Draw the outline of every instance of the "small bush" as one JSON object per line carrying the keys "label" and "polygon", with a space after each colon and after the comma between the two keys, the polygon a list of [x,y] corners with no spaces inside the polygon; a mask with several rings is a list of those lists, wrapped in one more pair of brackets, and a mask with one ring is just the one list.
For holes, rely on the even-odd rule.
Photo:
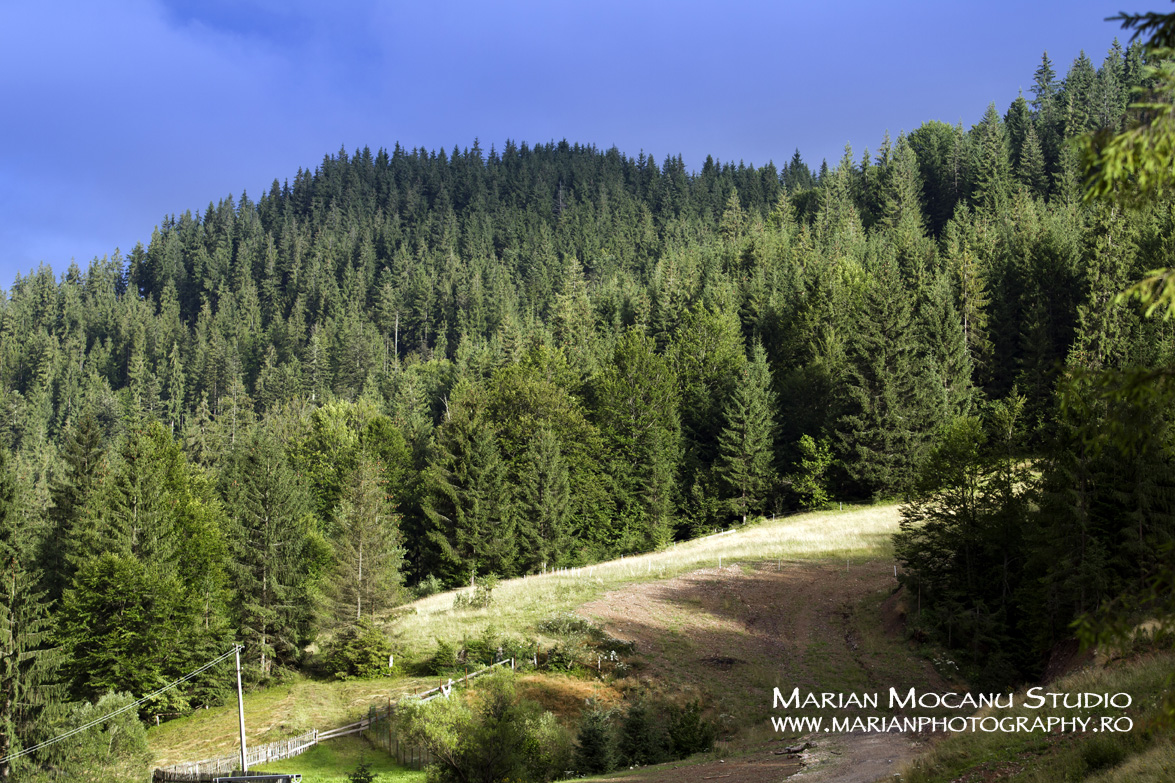
{"label": "small bush", "polygon": [[484,679],[471,700],[460,698],[438,699],[427,704],[411,699],[403,701],[397,711],[398,731],[410,741],[428,748],[435,760],[428,770],[428,780],[438,783],[456,783],[473,780],[516,781],[520,783],[543,783],[562,776],[569,764],[571,740],[552,715],[542,711],[537,703],[516,698],[512,674],[505,672]]}
{"label": "small bush", "polygon": [[439,675],[450,672],[458,668],[459,663],[456,649],[450,643],[438,638],[436,642],[437,646],[433,655],[421,662],[417,669],[421,675]]}
{"label": "small bush", "polygon": [[671,709],[668,731],[671,748],[676,758],[685,758],[696,753],[708,751],[712,749],[716,735],[716,728],[713,723],[702,718],[702,710],[700,702],[692,701],[684,707]]}
{"label": "small bush", "polygon": [[413,592],[416,598],[424,598],[444,591],[444,585],[435,575],[430,574],[422,580],[413,588]]}
{"label": "small bush", "polygon": [[575,758],[576,771],[583,773],[607,773],[616,767],[616,744],[612,726],[612,712],[594,704],[582,715],[578,734]]}
{"label": "small bush", "polygon": [[356,768],[348,776],[348,783],[374,783],[375,777],[371,770],[371,764],[362,755]]}
{"label": "small bush", "polygon": [[600,629],[589,621],[571,612],[564,612],[538,622],[537,628],[540,632],[558,636],[565,636],[588,635],[594,636],[600,634]]}
{"label": "small bush", "polygon": [[620,726],[619,749],[621,763],[625,765],[646,765],[659,763],[668,756],[669,740],[664,724],[656,718],[660,711],[644,700],[639,700],[630,706]]}
{"label": "small bush", "polygon": [[389,673],[388,660],[392,652],[390,642],[384,634],[367,621],[360,621],[359,623],[349,626],[338,633],[325,649],[325,668],[338,679],[346,679],[350,677],[369,678],[385,676]]}
{"label": "small bush", "polygon": [[1118,740],[1107,737],[1096,737],[1086,742],[1082,750],[1082,757],[1088,772],[1095,772],[1116,766],[1124,761],[1128,755],[1127,751]]}
{"label": "small bush", "polygon": [[464,664],[477,667],[487,666],[497,662],[501,646],[495,630],[492,625],[486,627],[478,638],[471,640],[463,640]]}
{"label": "small bush", "polygon": [[499,581],[497,575],[489,574],[480,578],[473,590],[457,593],[454,597],[453,609],[473,609],[488,608],[492,603],[492,594]]}

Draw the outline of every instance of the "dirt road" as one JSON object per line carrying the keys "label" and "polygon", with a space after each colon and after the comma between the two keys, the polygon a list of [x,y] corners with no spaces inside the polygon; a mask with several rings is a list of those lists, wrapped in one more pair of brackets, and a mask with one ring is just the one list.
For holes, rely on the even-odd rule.
{"label": "dirt road", "polygon": [[[862,782],[891,777],[900,765],[918,751],[917,739],[903,734],[829,733],[784,737],[776,735],[770,717],[788,714],[771,706],[775,687],[783,692],[888,693],[889,687],[943,692],[950,685],[903,640],[891,562],[876,561],[845,565],[773,561],[733,564],[721,569],[706,569],[669,580],[628,586],[580,608],[579,613],[599,620],[612,636],[636,643],[638,677],[664,692],[677,691],[680,698],[702,698],[711,706],[726,734],[737,738],[723,750],[731,755],[688,767],[688,779],[741,783],[768,783],[791,778],[794,783]],[[680,783],[686,770],[678,765],[663,765],[621,775],[654,783]],[[807,713],[829,718],[861,716],[860,708]],[[797,758],[781,752],[783,747],[808,741],[814,745]]]}

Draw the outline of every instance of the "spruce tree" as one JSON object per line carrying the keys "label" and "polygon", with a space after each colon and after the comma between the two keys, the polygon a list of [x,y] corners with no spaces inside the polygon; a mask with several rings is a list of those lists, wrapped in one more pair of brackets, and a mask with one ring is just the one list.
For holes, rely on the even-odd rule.
{"label": "spruce tree", "polygon": [[1000,214],[1006,209],[1011,190],[1008,140],[1004,124],[995,109],[994,104],[989,104],[988,109],[979,125],[972,132],[976,138],[975,159],[975,188],[974,201],[977,208],[990,215]]}
{"label": "spruce tree", "polygon": [[484,413],[484,389],[464,384],[453,392],[449,401],[449,418],[439,427],[424,478],[424,511],[430,562],[429,570],[452,584],[461,584],[472,575],[495,574],[506,577],[516,571],[516,510],[514,494],[508,480],[507,466],[501,455],[494,430]]}
{"label": "spruce tree", "polygon": [[676,477],[681,459],[681,433],[675,375],[668,361],[655,353],[653,340],[632,327],[619,337],[612,361],[598,379],[595,389],[600,428],[608,446],[612,476],[616,482],[619,514],[628,526],[622,546],[646,550],[662,545],[670,539]]}
{"label": "spruce tree", "polygon": [[60,690],[55,684],[55,674],[60,662],[60,655],[49,642],[54,628],[45,594],[37,589],[37,575],[33,568],[33,545],[26,526],[22,524],[15,503],[15,482],[7,450],[0,445],[0,566],[4,570],[0,582],[0,760],[0,780],[20,779],[14,772],[27,765],[28,761],[7,761],[9,755],[36,741],[46,707],[61,698]]}
{"label": "spruce tree", "polygon": [[378,612],[394,603],[402,578],[403,549],[398,515],[387,491],[382,464],[365,455],[360,461],[336,513],[339,534],[334,541],[336,567],[331,591],[335,600],[335,620],[359,622],[365,613],[371,618]]}
{"label": "spruce tree", "polygon": [[772,473],[775,402],[770,371],[763,346],[756,340],[750,361],[746,364],[727,403],[723,418],[725,425],[718,437],[719,457],[716,470],[724,482],[731,507],[745,525],[749,513],[760,510],[771,488]]}
{"label": "spruce tree", "polygon": [[522,539],[522,563],[529,569],[541,568],[545,564],[549,567],[563,561],[571,549],[570,512],[570,488],[567,465],[556,436],[549,430],[543,429],[537,433],[526,453],[519,491],[519,532]]}
{"label": "spruce tree", "polygon": [[269,432],[259,427],[234,452],[220,479],[229,517],[230,543],[233,556],[230,578],[234,594],[233,612],[249,658],[258,662],[260,675],[267,676],[275,665],[295,661],[309,621],[309,574],[322,566],[310,529],[310,503],[305,486],[289,465],[284,451]]}
{"label": "spruce tree", "polygon": [[91,410],[86,410],[67,431],[61,449],[63,470],[54,480],[50,488],[52,505],[48,512],[49,530],[42,543],[39,561],[43,570],[43,583],[48,601],[57,601],[72,579],[77,551],[77,542],[84,532],[77,527],[82,524],[84,508],[93,490],[104,455],[100,425]]}
{"label": "spruce tree", "polygon": [[912,484],[915,470],[922,457],[927,434],[930,427],[926,374],[920,363],[910,295],[901,283],[893,259],[884,259],[876,270],[864,296],[863,306],[848,351],[848,375],[844,392],[847,411],[838,424],[838,435],[850,474],[866,491],[879,496],[890,496],[907,490]]}
{"label": "spruce tree", "polygon": [[1017,171],[1018,180],[1034,197],[1043,198],[1047,193],[1047,178],[1045,160],[1037,135],[1035,124],[1030,123],[1026,129],[1019,153],[1019,167]]}

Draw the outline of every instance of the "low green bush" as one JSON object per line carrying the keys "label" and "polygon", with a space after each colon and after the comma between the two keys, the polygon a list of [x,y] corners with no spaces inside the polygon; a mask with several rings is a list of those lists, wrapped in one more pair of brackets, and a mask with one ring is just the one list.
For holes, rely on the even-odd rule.
{"label": "low green bush", "polygon": [[369,622],[364,620],[343,629],[330,641],[324,652],[324,665],[327,671],[340,679],[355,678],[374,678],[388,675],[389,671],[388,663],[392,650],[390,641],[383,633]]}

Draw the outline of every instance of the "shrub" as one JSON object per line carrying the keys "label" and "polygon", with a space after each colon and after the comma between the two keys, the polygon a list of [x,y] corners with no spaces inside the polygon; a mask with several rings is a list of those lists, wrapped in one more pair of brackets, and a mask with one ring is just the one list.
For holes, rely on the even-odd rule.
{"label": "shrub", "polygon": [[562,612],[539,622],[537,627],[540,632],[559,636],[590,635],[595,636],[601,631],[596,625],[572,612]]}
{"label": "shrub", "polygon": [[676,758],[684,758],[696,753],[708,751],[712,749],[716,734],[716,726],[711,722],[703,719],[700,702],[694,700],[684,707],[671,709],[668,731],[671,748]]}
{"label": "shrub", "polygon": [[630,706],[620,726],[619,753],[621,762],[626,765],[641,765],[656,764],[666,759],[669,741],[665,728],[655,717],[658,711],[650,708],[649,702],[641,699]]}
{"label": "shrub", "polygon": [[575,757],[576,771],[583,773],[606,773],[616,767],[616,745],[612,725],[612,713],[593,703],[589,709],[583,713],[577,738]]}
{"label": "shrub", "polygon": [[1095,737],[1086,742],[1082,750],[1082,758],[1089,773],[1093,773],[1122,763],[1128,755],[1127,751],[1118,740],[1108,737]]}
{"label": "shrub", "polygon": [[437,647],[433,655],[421,663],[418,668],[420,675],[438,675],[449,672],[457,668],[459,664],[456,649],[446,641],[438,638],[436,641]]}
{"label": "shrub", "polygon": [[348,783],[374,783],[375,777],[371,770],[371,765],[362,754],[360,760],[355,770],[348,774]]}
{"label": "shrub", "polygon": [[438,699],[425,704],[409,699],[402,702],[397,714],[403,732],[410,740],[428,748],[435,762],[429,769],[428,779],[440,783],[455,783],[459,781],[511,781],[543,783],[563,774],[570,757],[570,739],[551,714],[542,712],[536,703],[516,698],[511,673],[505,672],[485,678],[471,705],[461,698]]}
{"label": "shrub", "polygon": [[436,576],[431,573],[418,583],[413,589],[414,595],[418,598],[424,598],[444,591],[444,585]]}
{"label": "shrub", "polygon": [[325,653],[326,670],[341,680],[351,677],[372,678],[388,675],[388,659],[392,652],[391,645],[386,636],[369,622],[365,620],[347,627],[337,634],[327,647]]}
{"label": "shrub", "polygon": [[492,594],[499,581],[497,575],[489,574],[483,576],[472,591],[457,593],[454,597],[453,609],[469,609],[488,608],[492,602]]}

